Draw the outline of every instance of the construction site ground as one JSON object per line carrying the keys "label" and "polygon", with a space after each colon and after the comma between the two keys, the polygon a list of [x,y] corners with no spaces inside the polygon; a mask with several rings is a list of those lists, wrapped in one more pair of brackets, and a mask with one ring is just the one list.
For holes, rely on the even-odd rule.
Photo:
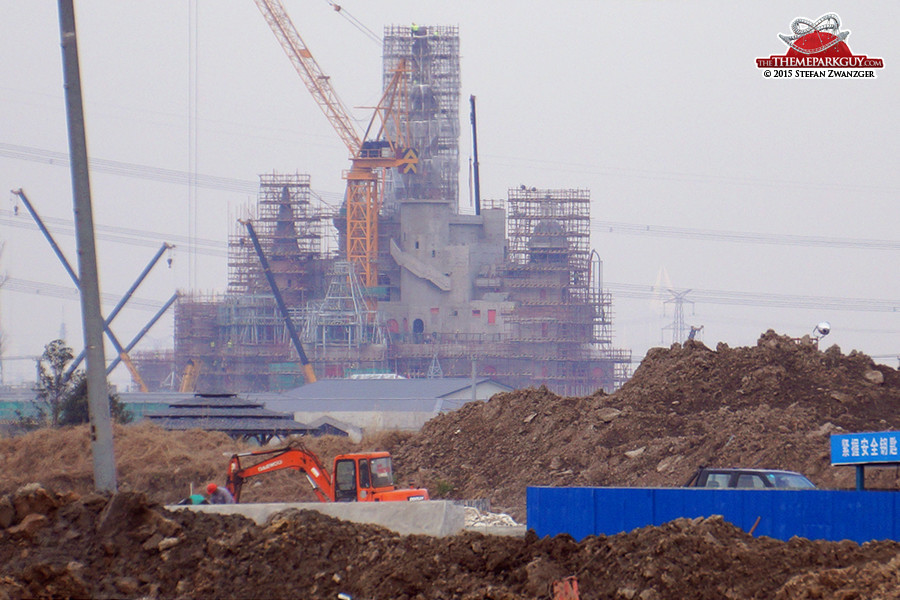
{"label": "construction site ground", "polygon": [[[0,440],[4,473],[0,486],[0,598],[336,598],[339,592],[357,599],[493,599],[552,598],[552,582],[575,575],[582,599],[754,598],[801,599],[900,598],[900,543],[888,540],[859,544],[794,538],[786,542],[748,534],[717,516],[682,520],[610,536],[590,536],[578,542],[565,535],[540,539],[529,531],[523,536],[486,535],[471,529],[450,537],[402,536],[376,526],[344,522],[310,511],[283,512],[261,526],[245,518],[164,509],[213,480],[222,482],[228,454],[248,447],[216,432],[166,432],[146,423],[115,428],[115,446],[119,491],[114,495],[94,493],[88,428],[44,430]],[[711,349],[698,341],[650,351],[625,387],[613,394],[562,398],[542,388],[509,392],[430,420],[419,433],[385,433],[354,444],[343,438],[317,438],[305,442],[328,463],[336,453],[366,449],[391,450],[399,482],[426,486],[435,498],[486,500],[494,512],[524,523],[526,486],[681,486],[699,465],[784,468],[802,472],[821,488],[853,489],[855,470],[830,466],[829,436],[833,433],[900,429],[900,373],[858,352],[843,353],[836,345],[821,351],[810,339],[797,341],[769,331],[753,347]],[[313,501],[307,481],[299,474],[279,472],[244,485],[244,502]],[[870,469],[866,487],[897,490],[900,484],[897,468]]]}

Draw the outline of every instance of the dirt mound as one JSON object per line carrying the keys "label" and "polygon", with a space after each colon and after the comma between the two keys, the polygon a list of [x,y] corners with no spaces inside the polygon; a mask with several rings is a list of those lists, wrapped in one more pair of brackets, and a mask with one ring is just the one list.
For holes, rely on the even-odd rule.
{"label": "dirt mound", "polygon": [[421,536],[400,536],[382,528],[340,521],[315,512],[290,510],[275,515],[262,527],[242,517],[166,510],[140,494],[123,492],[111,496],[56,494],[34,485],[9,497],[18,510],[12,525],[0,530],[0,597],[12,599],[69,597],[124,598],[335,598],[339,592],[366,599],[511,599],[547,597],[552,582],[576,574],[584,600],[596,598],[839,598],[858,574],[873,573],[870,585],[851,588],[864,597],[877,590],[882,598],[896,598],[896,558],[900,545],[889,541],[858,546],[851,542],[780,541],[753,537],[716,517],[677,521],[614,536],[589,537],[577,544],[568,535],[540,539],[530,533],[523,538],[485,536],[470,532],[444,539]]}
{"label": "dirt mound", "polygon": [[[118,483],[120,491],[140,491],[152,500],[164,504],[174,504],[196,491],[202,493],[210,480],[224,484],[229,457],[234,453],[252,450],[253,446],[235,441],[223,433],[197,430],[185,431],[167,431],[146,421],[134,425],[114,427],[114,437]],[[57,429],[42,429],[20,437],[0,439],[0,460],[5,467],[4,477],[0,481],[0,494],[7,494],[28,483],[37,481],[46,486],[86,494],[94,490],[89,430],[86,426]],[[260,502],[317,501],[306,478],[293,472],[282,471],[248,482],[242,492],[242,502]],[[304,444],[318,454],[329,465],[336,454],[365,450],[393,450],[412,434],[389,432],[369,437],[359,443],[352,443],[346,437],[327,436],[302,440]]]}
{"label": "dirt mound", "polygon": [[[626,386],[614,394],[585,397],[559,397],[544,389],[528,389],[497,395],[487,402],[469,403],[459,410],[430,420],[419,434],[395,450],[397,464],[413,469],[435,495],[490,498],[493,507],[524,520],[526,486],[682,486],[699,465],[783,468],[800,471],[824,488],[853,488],[855,470],[830,467],[830,433],[900,429],[900,373],[856,351],[844,356],[836,345],[822,352],[809,340],[796,341],[769,331],[753,347],[732,349],[721,343],[714,351],[698,342],[651,350]],[[898,487],[896,469],[879,469],[867,475],[867,486]]]}
{"label": "dirt mound", "polygon": [[[384,433],[355,444],[342,437],[311,438],[304,442],[328,464],[337,453],[381,449],[394,453],[397,482],[427,487],[435,498],[490,499],[492,509],[525,520],[525,490],[528,485],[678,486],[684,483],[699,465],[785,468],[800,471],[825,488],[853,488],[854,470],[830,467],[830,433],[900,429],[900,373],[855,351],[845,356],[835,345],[821,352],[810,341],[796,341],[769,331],[753,347],[731,348],[721,343],[714,351],[698,342],[651,350],[629,382],[614,394],[562,398],[542,388],[499,394],[487,402],[474,402],[429,421],[418,434]],[[115,428],[115,448],[121,489],[141,491],[154,501],[173,504],[211,481],[223,482],[228,455],[251,448],[217,432],[166,432],[147,423]],[[30,481],[87,494],[93,487],[87,427],[58,430],[41,430],[20,438],[0,440],[0,458],[7,467],[0,493],[8,493]],[[243,491],[243,501],[316,501],[305,479],[292,472],[279,472],[248,482]],[[897,469],[876,469],[867,474],[867,486],[897,488]]]}
{"label": "dirt mound", "polygon": [[[360,598],[482,598],[505,599],[547,597],[551,581],[577,574],[583,598],[663,599],[668,598],[899,598],[900,546],[893,542],[863,543],[754,538],[718,518],[680,520],[619,535],[590,537],[578,543],[567,536],[541,539],[485,536],[471,531],[445,539],[399,535],[376,527],[340,522],[316,513],[282,513],[262,528],[243,518],[167,511],[159,503],[173,503],[212,480],[222,482],[229,454],[250,448],[221,434],[196,431],[172,433],[144,424],[114,429],[120,493],[110,496],[94,495],[87,427],[35,432],[20,438],[0,440],[0,457],[5,467],[0,494],[0,599],[42,597],[283,597],[334,598],[339,591]],[[491,500],[492,509],[524,520],[527,485],[675,486],[683,484],[699,464],[798,469],[822,487],[853,488],[854,470],[830,467],[830,433],[900,429],[900,373],[855,351],[846,356],[835,346],[821,352],[813,343],[766,332],[755,347],[710,349],[697,341],[652,351],[621,391],[584,397],[560,397],[540,388],[502,394],[433,419],[416,435],[389,433],[354,444],[342,437],[305,440],[328,464],[336,453],[380,449],[393,452],[398,481],[427,486],[434,497]],[[243,487],[246,502],[314,500],[304,477],[281,471],[249,482]],[[878,469],[867,475],[867,486],[898,488],[897,469]]]}

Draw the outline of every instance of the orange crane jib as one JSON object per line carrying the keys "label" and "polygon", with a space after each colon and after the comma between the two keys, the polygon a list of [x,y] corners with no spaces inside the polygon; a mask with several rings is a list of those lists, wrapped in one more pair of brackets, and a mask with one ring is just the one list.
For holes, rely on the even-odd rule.
{"label": "orange crane jib", "polygon": [[416,152],[408,147],[409,138],[407,76],[408,70],[404,61],[400,61],[373,114],[365,133],[359,135],[347,110],[293,24],[280,0],[254,0],[257,6],[310,93],[350,152],[352,169],[344,176],[347,181],[346,205],[347,231],[346,251],[348,260],[356,265],[361,279],[366,287],[377,287],[378,227],[378,216],[382,202],[384,185],[384,170],[399,167],[404,174],[417,172],[418,159]]}

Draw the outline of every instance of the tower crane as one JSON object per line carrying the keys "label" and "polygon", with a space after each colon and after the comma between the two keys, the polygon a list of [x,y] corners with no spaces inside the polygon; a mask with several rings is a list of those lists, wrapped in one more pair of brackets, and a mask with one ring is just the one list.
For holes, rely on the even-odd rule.
{"label": "tower crane", "polygon": [[377,261],[378,253],[378,215],[383,198],[385,170],[398,167],[403,174],[417,172],[418,158],[414,149],[409,148],[406,64],[401,60],[377,105],[365,132],[360,135],[343,104],[307,46],[297,31],[280,0],[254,0],[260,11],[307,88],[349,151],[352,166],[342,175],[347,182],[345,201],[346,209],[346,252],[348,260],[356,265],[358,273],[365,286],[371,288],[378,285]]}

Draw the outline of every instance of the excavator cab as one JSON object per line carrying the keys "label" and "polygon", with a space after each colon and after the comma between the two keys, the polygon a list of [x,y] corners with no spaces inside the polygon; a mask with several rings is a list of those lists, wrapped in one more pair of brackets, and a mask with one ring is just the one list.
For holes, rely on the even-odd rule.
{"label": "excavator cab", "polygon": [[381,495],[396,489],[394,483],[391,459],[390,455],[385,452],[360,454],[344,455],[337,456],[334,464],[335,484],[335,501],[377,501],[382,499]]}
{"label": "excavator cab", "polygon": [[[357,477],[357,461],[353,459],[343,458],[335,461],[335,501],[342,502],[349,502],[356,501],[358,492]],[[367,461],[361,460],[360,466],[368,465]],[[360,486],[365,482],[360,481]],[[365,468],[366,474],[369,470]],[[361,493],[365,494],[364,489]]]}

